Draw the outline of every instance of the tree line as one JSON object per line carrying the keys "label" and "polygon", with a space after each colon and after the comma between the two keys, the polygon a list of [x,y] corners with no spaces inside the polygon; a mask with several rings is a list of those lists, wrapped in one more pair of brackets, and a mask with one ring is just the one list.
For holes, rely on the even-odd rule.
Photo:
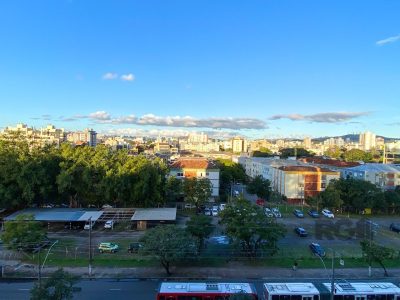
{"label": "tree line", "polygon": [[26,142],[6,141],[0,141],[0,207],[15,209],[30,206],[40,206],[47,203],[58,204],[64,203],[74,207],[93,205],[98,207],[106,203],[121,206],[149,207],[165,203],[165,183],[167,171],[167,167],[163,161],[157,158],[149,159],[141,155],[131,156],[126,150],[113,151],[105,146],[100,145],[96,147],[74,147],[66,143],[57,148],[53,146],[38,148],[30,148]]}
{"label": "tree line", "polygon": [[394,213],[400,209],[400,187],[398,186],[393,190],[382,191],[379,187],[372,183],[367,181],[355,179],[347,179],[341,178],[337,180],[332,180],[325,190],[321,192],[316,196],[307,198],[305,202],[314,207],[321,208],[325,207],[342,211],[357,213],[363,212],[367,208],[371,208],[374,212],[387,213]]}

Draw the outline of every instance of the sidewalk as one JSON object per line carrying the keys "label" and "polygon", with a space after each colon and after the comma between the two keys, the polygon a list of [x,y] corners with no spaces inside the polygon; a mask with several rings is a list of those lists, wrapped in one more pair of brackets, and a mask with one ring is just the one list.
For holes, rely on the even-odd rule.
{"label": "sidewalk", "polygon": [[[117,268],[101,267],[93,267],[92,272],[92,278],[130,278],[143,279],[151,278],[158,279],[162,278],[191,279],[248,279],[255,280],[289,278],[325,279],[329,279],[331,275],[330,270],[320,269],[302,269],[300,268],[295,271],[290,268],[262,267],[250,267],[235,263],[231,263],[229,267],[217,268],[213,268],[203,267],[199,268],[189,267],[171,268],[172,276],[168,277],[162,267]],[[368,279],[368,268],[355,268],[353,269],[335,269],[335,278],[350,279]],[[384,277],[382,268],[373,268],[371,279],[383,279],[383,278],[400,281],[400,269],[388,269],[389,277]],[[80,276],[84,278],[88,277],[88,267],[73,267],[75,268],[66,267],[65,270],[69,272]],[[19,274],[22,276],[37,277],[37,270],[32,268],[21,268]],[[54,267],[45,267],[42,272],[44,277],[57,269]],[[11,268],[4,275],[13,277]]]}

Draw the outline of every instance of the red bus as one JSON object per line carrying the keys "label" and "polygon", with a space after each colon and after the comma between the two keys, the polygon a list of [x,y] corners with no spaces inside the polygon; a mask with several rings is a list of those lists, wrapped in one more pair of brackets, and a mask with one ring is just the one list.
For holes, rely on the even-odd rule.
{"label": "red bus", "polygon": [[248,283],[215,283],[193,282],[163,282],[160,286],[156,300],[229,300],[231,295],[240,294],[250,295],[249,299],[257,300],[258,299],[256,291],[253,285]]}

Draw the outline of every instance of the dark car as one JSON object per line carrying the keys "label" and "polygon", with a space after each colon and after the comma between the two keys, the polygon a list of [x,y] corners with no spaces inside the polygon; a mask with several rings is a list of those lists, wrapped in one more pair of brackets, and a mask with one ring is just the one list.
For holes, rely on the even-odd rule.
{"label": "dark car", "polygon": [[143,249],[143,244],[138,242],[133,242],[132,244],[131,242],[128,248],[128,252],[131,253],[138,253],[138,252],[142,247]]}
{"label": "dark car", "polygon": [[315,210],[309,210],[308,213],[311,217],[315,218],[319,218],[320,217],[319,213]]}
{"label": "dark car", "polygon": [[311,243],[309,246],[312,252],[316,255],[322,257],[324,257],[326,254],[323,248],[317,243]]}
{"label": "dark car", "polygon": [[400,233],[400,224],[398,224],[392,223],[389,228],[390,228],[390,230],[395,232]]}
{"label": "dark car", "polygon": [[304,216],[303,212],[297,209],[296,208],[293,212],[294,215],[299,218],[304,218]]}
{"label": "dark car", "polygon": [[307,237],[308,235],[307,231],[303,228],[301,227],[297,227],[296,226],[295,231],[300,237]]}

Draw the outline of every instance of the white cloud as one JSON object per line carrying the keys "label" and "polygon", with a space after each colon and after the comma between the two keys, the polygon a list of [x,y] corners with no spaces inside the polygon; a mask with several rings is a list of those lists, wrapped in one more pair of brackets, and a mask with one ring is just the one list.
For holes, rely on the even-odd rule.
{"label": "white cloud", "polygon": [[122,76],[120,77],[122,81],[133,81],[135,80],[135,76],[131,73],[127,74],[120,75]]}
{"label": "white cloud", "polygon": [[381,46],[392,43],[396,42],[400,40],[400,33],[399,35],[391,37],[381,40],[377,41],[376,44],[376,45]]}
{"label": "white cloud", "polygon": [[87,118],[97,123],[118,124],[132,124],[146,126],[183,127],[188,128],[200,128],[223,129],[237,130],[244,129],[263,129],[267,128],[266,122],[262,120],[254,118],[234,118],[230,117],[208,118],[196,118],[189,116],[159,116],[152,114],[146,114],[140,117],[137,117],[133,114],[125,116],[114,117],[104,111],[98,111],[82,117]]}
{"label": "white cloud", "polygon": [[289,114],[275,115],[269,118],[270,120],[289,119],[293,121],[307,121],[321,123],[340,123],[348,121],[358,117],[368,115],[370,112],[328,112],[326,113],[320,113],[311,115],[293,114]]}
{"label": "white cloud", "polygon": [[117,78],[118,78],[118,74],[117,73],[109,72],[107,73],[105,73],[102,78],[105,80],[113,80]]}
{"label": "white cloud", "polygon": [[91,119],[101,121],[106,121],[111,119],[111,118],[110,114],[104,111],[99,111],[92,113],[87,116]]}

